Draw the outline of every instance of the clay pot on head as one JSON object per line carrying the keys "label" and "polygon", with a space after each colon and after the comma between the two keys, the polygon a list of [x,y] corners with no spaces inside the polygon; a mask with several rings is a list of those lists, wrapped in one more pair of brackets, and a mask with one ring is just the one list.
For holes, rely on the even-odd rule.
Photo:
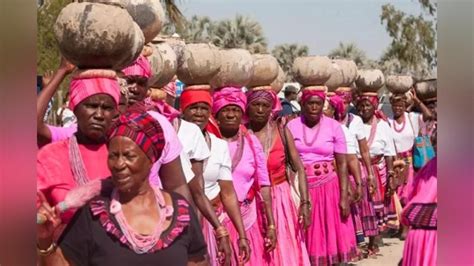
{"label": "clay pot on head", "polygon": [[372,93],[376,93],[384,86],[385,82],[384,74],[380,70],[376,69],[371,69],[369,70],[360,70],[358,71],[358,75],[355,81],[357,87],[357,91],[361,93],[365,93],[369,92]]}
{"label": "clay pot on head", "polygon": [[275,57],[269,54],[253,54],[252,56],[253,58],[254,72],[250,82],[249,81],[248,87],[251,88],[261,86],[267,86],[271,84],[277,77],[279,72],[279,66],[278,62]]}
{"label": "clay pot on head", "polygon": [[418,98],[423,101],[430,99],[436,98],[437,96],[437,79],[428,79],[430,80],[425,80],[417,82],[415,85],[415,90]]}
{"label": "clay pot on head", "polygon": [[354,61],[350,60],[336,59],[332,59],[332,66],[330,70],[331,72],[330,78],[327,80],[325,84],[328,88],[328,92],[334,92],[340,87],[349,87],[355,80],[357,76],[357,67]]}
{"label": "clay pot on head", "polygon": [[177,59],[176,55],[170,46],[166,43],[153,44],[153,45],[161,56],[162,60],[162,67],[160,67],[161,71],[155,72],[153,76],[150,80],[149,83],[151,87],[161,88],[170,82],[176,74],[177,68]]}
{"label": "clay pot on head", "polygon": [[277,77],[270,85],[276,94],[277,94],[282,90],[287,78],[286,74],[280,66],[278,66],[278,75]]}
{"label": "clay pot on head", "polygon": [[214,75],[210,82],[211,88],[217,89],[228,86],[237,87],[243,87],[248,85],[253,75],[254,70],[253,59],[249,51],[242,49],[228,49],[219,51],[221,64],[220,69],[216,75]]}
{"label": "clay pot on head", "polygon": [[304,86],[311,86],[324,85],[326,81],[330,78],[331,73],[330,70],[332,66],[331,61],[328,57],[324,56],[308,56],[304,57],[300,57],[296,58],[293,64],[293,69],[292,69],[295,74],[295,78],[298,82]]}
{"label": "clay pot on head", "polygon": [[188,86],[191,85],[198,85],[209,84],[210,80],[217,74],[220,68],[220,56],[218,48],[209,44],[199,43],[201,44],[187,44],[183,50],[183,63],[178,67],[177,74],[179,79]]}
{"label": "clay pot on head", "polygon": [[411,76],[395,75],[391,75],[386,78],[386,80],[385,85],[390,92],[394,94],[405,94],[413,85],[414,81],[412,77]]}

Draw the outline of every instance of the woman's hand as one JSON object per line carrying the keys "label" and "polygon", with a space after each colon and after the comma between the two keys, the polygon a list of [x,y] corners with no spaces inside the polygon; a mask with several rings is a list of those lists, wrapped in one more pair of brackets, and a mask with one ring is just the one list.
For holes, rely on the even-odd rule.
{"label": "woman's hand", "polygon": [[218,260],[220,265],[226,265],[226,266],[230,265],[231,261],[232,253],[230,245],[230,241],[228,236],[226,236],[218,239],[217,238],[218,252]]}
{"label": "woman's hand", "polygon": [[310,226],[311,222],[311,206],[309,202],[308,200],[308,202],[300,204],[299,213],[299,222],[303,229],[304,230],[305,230]]}
{"label": "woman's hand", "polygon": [[52,208],[47,201],[46,198],[42,192],[38,191],[37,194],[39,198],[39,204],[37,214],[46,218],[46,222],[41,224],[37,224],[37,240],[39,247],[45,249],[52,243],[55,230],[61,225],[61,220],[59,215],[59,211],[55,208]]}
{"label": "woman's hand", "polygon": [[354,195],[353,202],[356,203],[360,202],[362,198],[363,192],[362,188],[362,184],[356,184],[356,188],[354,192]]}
{"label": "woman's hand", "polygon": [[63,57],[62,56],[60,64],[59,69],[64,70],[66,74],[69,74],[73,72],[76,68],[76,66],[70,63],[68,60]]}
{"label": "woman's hand", "polygon": [[340,203],[339,201],[339,206],[341,213],[342,218],[345,219],[349,216],[350,212],[349,201],[347,194],[341,194]]}
{"label": "woman's hand", "polygon": [[271,227],[269,226],[266,231],[266,235],[264,239],[265,250],[267,253],[271,252],[275,249],[277,240],[276,233],[276,229],[273,227],[269,228]]}
{"label": "woman's hand", "polygon": [[377,187],[376,181],[374,176],[370,175],[367,178],[367,183],[369,194],[373,196],[375,194]]}
{"label": "woman's hand", "polygon": [[251,250],[249,244],[248,239],[244,237],[238,239],[239,253],[239,264],[243,264],[247,263],[250,259]]}

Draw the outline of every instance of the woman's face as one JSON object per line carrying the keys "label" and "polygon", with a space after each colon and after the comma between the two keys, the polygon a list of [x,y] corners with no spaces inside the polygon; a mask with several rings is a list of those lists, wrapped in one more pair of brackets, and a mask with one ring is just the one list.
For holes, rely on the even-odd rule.
{"label": "woman's face", "polygon": [[365,99],[358,102],[357,106],[357,110],[360,116],[366,121],[372,118],[375,112],[374,106],[371,104],[369,100]]}
{"label": "woman's face", "polygon": [[434,118],[434,120],[437,120],[437,102],[435,101],[433,101],[425,105],[427,106],[427,107],[431,112]]}
{"label": "woman's face", "polygon": [[202,102],[198,102],[191,105],[184,110],[183,115],[184,120],[194,123],[200,127],[202,131],[206,126],[208,122],[210,115],[211,110],[210,106],[206,103]]}
{"label": "woman's face", "polygon": [[148,80],[146,77],[138,76],[125,76],[124,79],[126,80],[129,93],[129,104],[132,105],[137,102],[143,101],[146,98],[148,90]]}
{"label": "woman's face", "polygon": [[75,108],[74,113],[77,118],[78,124],[78,128],[80,129],[81,133],[92,140],[99,140],[105,136],[112,123],[113,118],[116,116],[117,112],[116,104],[111,96],[106,94],[97,94],[89,97],[84,100]]}
{"label": "woman's face", "polygon": [[406,109],[406,101],[402,99],[398,99],[396,100],[392,100],[391,103],[393,114],[395,118],[397,118],[403,115]]}
{"label": "woman's face", "polygon": [[269,120],[271,113],[272,109],[272,105],[268,101],[261,99],[260,99],[253,101],[247,108],[248,114],[250,121],[254,122],[265,123]]}
{"label": "woman's face", "polygon": [[319,121],[320,117],[321,117],[324,105],[324,101],[320,97],[314,96],[313,96],[307,100],[303,103],[302,110],[303,115],[305,119],[309,122],[315,122]]}
{"label": "woman's face", "polygon": [[116,188],[120,191],[125,192],[137,190],[148,182],[148,177],[152,166],[152,162],[138,145],[134,141],[127,137],[121,136],[116,136],[110,140],[108,147],[108,167],[112,174],[112,180]]}
{"label": "woman's face", "polygon": [[236,105],[229,105],[224,107],[218,112],[217,117],[217,121],[221,130],[225,131],[232,130],[238,130],[240,126],[243,113],[242,114],[242,109]]}

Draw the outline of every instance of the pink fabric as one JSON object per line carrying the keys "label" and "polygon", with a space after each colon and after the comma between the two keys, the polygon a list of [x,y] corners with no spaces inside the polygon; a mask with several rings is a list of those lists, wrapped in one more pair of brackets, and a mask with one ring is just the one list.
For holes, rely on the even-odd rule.
{"label": "pink fabric", "polygon": [[359,102],[364,100],[368,100],[373,106],[375,111],[374,113],[375,117],[376,117],[385,121],[387,121],[388,120],[384,113],[380,110],[378,110],[379,99],[378,96],[374,96],[362,95],[357,97],[357,102]]}
{"label": "pink fabric", "polygon": [[101,78],[98,77],[94,78],[76,78],[71,80],[69,92],[69,98],[70,96],[69,105],[69,109],[74,111],[74,108],[80,103],[87,98],[96,94],[105,94],[110,95],[113,99],[116,105],[118,105],[120,97],[120,86],[116,78]]}
{"label": "pink fabric", "polygon": [[251,104],[254,101],[259,99],[263,99],[269,102],[272,106],[272,114],[274,117],[282,110],[282,106],[280,101],[278,98],[277,94],[272,90],[258,90],[254,91],[251,91],[247,92],[246,97],[247,95],[247,105]]}
{"label": "pink fabric", "polygon": [[399,197],[402,204],[405,205],[407,201],[409,191],[413,186],[415,172],[412,163],[411,163],[406,166],[407,168],[408,166],[408,174],[406,184],[403,184],[398,188],[397,193]]}
{"label": "pink fabric", "polygon": [[218,91],[214,92],[213,99],[212,113],[215,115],[224,107],[228,105],[236,105],[242,109],[242,112],[245,112],[245,108],[247,103],[247,100],[245,95],[240,88],[232,87],[224,87]]}
{"label": "pink fabric", "polygon": [[341,97],[337,95],[336,95],[329,97],[329,101],[330,105],[334,108],[336,113],[337,113],[339,118],[343,118],[345,114],[345,108],[344,99]]}
{"label": "pink fabric", "polygon": [[[76,186],[69,161],[69,140],[68,139],[52,143],[42,148],[37,155],[37,189],[43,192],[49,203],[53,206],[64,200],[67,193]],[[111,174],[107,166],[108,151],[105,144],[99,145],[85,145],[79,144],[79,149],[87,172],[89,180],[108,178]],[[76,210],[70,210],[61,215],[64,223],[68,223]]]}
{"label": "pink fabric", "polygon": [[152,77],[151,76],[151,66],[148,60],[142,55],[140,55],[135,62],[131,65],[123,69],[122,71],[125,75],[130,76],[142,76],[148,78]]}
{"label": "pink fabric", "polygon": [[352,96],[352,92],[350,91],[336,91],[335,94],[343,98],[346,103],[351,103],[353,99]]}
{"label": "pink fabric", "polygon": [[169,82],[167,85],[166,84],[163,88],[164,91],[170,96],[175,98],[176,96],[176,85],[175,81],[173,81]]}
{"label": "pink fabric", "polygon": [[355,234],[351,215],[345,219],[342,220],[339,207],[340,192],[338,176],[333,172],[328,174],[330,176],[330,180],[322,185],[316,186],[311,186],[312,183],[317,183],[318,179],[325,178],[321,176],[316,177],[312,176],[308,176],[310,200],[313,204],[312,209],[312,223],[306,232],[306,244],[312,265],[331,265],[341,263],[347,263],[357,256]]}
{"label": "pink fabric", "polygon": [[[412,265],[431,266],[437,265],[437,230],[410,229],[408,233],[404,248],[403,257],[403,265],[406,266]],[[413,203],[437,203],[437,158],[435,157],[415,176],[412,190],[410,191],[408,206]]]}
{"label": "pink fabric", "polygon": [[283,176],[286,180],[286,164],[284,164],[286,158],[284,146],[281,137],[279,133],[277,133],[276,137],[270,151],[268,155],[267,164],[271,181],[273,185],[277,179],[281,179]]}
{"label": "pink fabric", "polygon": [[[322,116],[318,125],[312,128],[308,128],[302,121],[303,117],[296,118],[288,122],[287,126],[294,137],[295,144],[304,165],[310,164],[321,161],[334,161],[334,153],[346,154],[347,150],[346,141],[343,131],[339,122],[331,118],[324,116]],[[304,143],[303,127],[305,128],[307,141],[311,141],[318,130],[319,126],[319,134],[311,148]]]}
{"label": "pink fabric", "polygon": [[304,233],[298,221],[298,211],[291,196],[291,189],[288,182],[284,182],[272,187],[272,208],[277,230],[277,246],[274,252],[272,252],[272,265],[302,265],[300,266],[310,265],[309,256],[304,241]]}
{"label": "pink fabric", "polygon": [[71,126],[67,127],[59,127],[50,125],[46,125],[50,131],[51,135],[51,143],[67,139],[77,132],[77,124],[72,124]]}
{"label": "pink fabric", "polygon": [[302,93],[302,95],[301,100],[303,104],[312,97],[315,96],[319,97],[320,98],[324,101],[326,97],[326,93],[325,92],[320,90],[304,89]]}
{"label": "pink fabric", "polygon": [[[257,183],[258,181],[259,186],[270,186],[270,183],[266,161],[262,146],[256,136],[252,134],[248,134],[252,138],[255,155],[247,140],[244,141],[244,148],[241,160],[233,172],[233,181],[234,187],[238,200],[241,202],[245,200],[248,192],[254,183],[254,179],[258,178]],[[237,145],[238,140],[227,143],[228,144],[231,157],[236,153]]]}
{"label": "pink fabric", "polygon": [[365,236],[375,236],[379,235],[379,231],[378,222],[376,214],[374,207],[374,203],[371,195],[370,194],[368,189],[367,178],[368,175],[367,170],[359,160],[362,176],[362,188],[363,192],[362,199],[360,203],[356,205],[357,212],[361,218],[362,223],[362,227],[364,231]]}
{"label": "pink fabric", "polygon": [[145,99],[145,103],[148,105],[154,106],[158,111],[159,113],[168,119],[168,121],[172,122],[175,118],[179,117],[181,113],[173,107],[167,103],[162,100],[158,101],[154,101],[149,98],[149,97]]}

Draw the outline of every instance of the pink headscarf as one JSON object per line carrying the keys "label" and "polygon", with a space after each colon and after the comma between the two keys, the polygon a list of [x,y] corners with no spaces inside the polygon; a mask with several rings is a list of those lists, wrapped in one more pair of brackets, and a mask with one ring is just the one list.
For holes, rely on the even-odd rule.
{"label": "pink headscarf", "polygon": [[214,103],[212,107],[212,112],[214,116],[224,107],[230,105],[237,105],[244,113],[247,101],[245,94],[241,90],[240,88],[232,87],[225,87],[215,92],[213,96],[213,101]]}
{"label": "pink headscarf", "polygon": [[335,110],[339,119],[340,119],[344,116],[345,110],[345,103],[343,97],[342,97],[338,95],[334,95],[334,96],[329,97],[329,103]]}
{"label": "pink headscarf", "polygon": [[357,104],[362,101],[364,100],[368,100],[373,106],[375,111],[374,114],[377,118],[387,121],[388,120],[384,113],[380,110],[378,110],[379,99],[377,95],[371,95],[363,94],[357,97]]}
{"label": "pink headscarf", "polygon": [[118,105],[120,97],[120,86],[116,78],[94,77],[96,78],[73,78],[70,83],[69,96],[70,97],[69,104],[69,109],[74,111],[75,107],[84,100],[89,97],[96,94],[106,94],[110,95],[113,99],[116,105]]}
{"label": "pink headscarf", "polygon": [[303,104],[312,97],[315,96],[319,97],[320,98],[324,101],[326,98],[326,94],[325,92],[321,90],[305,89],[304,89],[302,93],[302,95],[301,100]]}
{"label": "pink headscarf", "polygon": [[151,66],[148,60],[142,55],[140,55],[135,62],[122,70],[123,73],[128,76],[142,76],[148,78],[152,77],[151,76]]}
{"label": "pink headscarf", "polygon": [[172,81],[170,82],[166,85],[163,87],[163,89],[169,96],[176,98],[176,85],[175,81]]}
{"label": "pink headscarf", "polygon": [[345,102],[349,103],[352,102],[352,92],[350,91],[336,91],[335,94],[343,98]]}
{"label": "pink headscarf", "polygon": [[247,106],[249,105],[253,102],[259,99],[261,99],[265,100],[271,104],[272,106],[272,115],[274,116],[279,112],[282,110],[282,106],[276,94],[273,90],[268,90],[264,89],[266,90],[257,90],[247,92]]}

